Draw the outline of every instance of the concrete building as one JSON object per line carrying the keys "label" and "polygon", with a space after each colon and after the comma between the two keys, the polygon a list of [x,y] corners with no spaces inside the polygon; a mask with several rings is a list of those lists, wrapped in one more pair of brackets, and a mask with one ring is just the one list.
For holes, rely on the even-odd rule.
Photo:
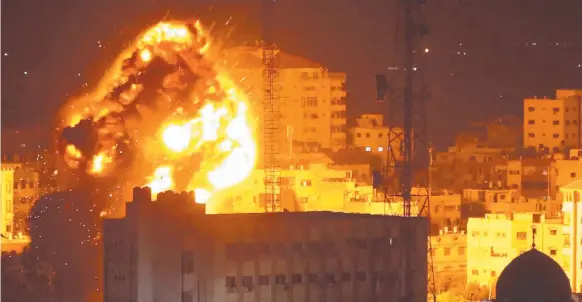
{"label": "concrete building", "polygon": [[40,196],[39,173],[32,168],[18,164],[14,172],[14,228],[15,232],[26,232],[26,219],[32,208]]}
{"label": "concrete building", "polygon": [[582,180],[576,180],[560,188],[561,196],[563,200],[563,223],[564,245],[563,253],[564,255],[564,269],[571,282],[571,286],[574,291],[582,292],[582,220],[579,218],[582,213],[582,205],[580,197],[582,193]]}
{"label": "concrete building", "polygon": [[543,212],[549,217],[558,217],[561,213],[561,200],[547,199],[527,198],[520,195],[520,192],[514,189],[494,188],[482,188],[480,189],[467,189],[463,190],[463,198],[462,202],[465,213],[468,217],[480,217],[486,213],[511,215],[513,213]]}
{"label": "concrete building", "polygon": [[508,264],[517,256],[531,249],[533,242],[533,235],[532,228],[536,229],[535,241],[536,249],[546,254],[560,264],[565,263],[561,251],[564,241],[562,233],[562,220],[546,218],[544,214],[532,213],[515,213],[512,217],[501,214],[488,214],[483,218],[469,218],[467,229],[467,282],[494,288],[499,275]]}
{"label": "concrete building", "polygon": [[467,276],[467,236],[464,231],[459,231],[456,227],[451,229],[447,228],[441,230],[438,235],[431,236],[433,269],[435,276],[435,284],[437,287],[437,291],[440,291],[439,286],[443,287],[447,287],[451,286],[455,288],[461,289],[465,288]]}
{"label": "concrete building", "polygon": [[1,189],[0,193],[1,197],[0,214],[0,234],[2,237],[11,238],[14,231],[13,227],[14,211],[14,171],[15,169],[13,165],[5,164],[3,163],[1,166],[1,174],[0,183]]}
{"label": "concrete building", "polygon": [[[341,150],[346,148],[346,74],[329,72],[323,65],[279,50],[276,55],[280,70],[279,79],[280,83],[281,139],[281,154],[292,156],[292,152],[315,152],[321,149]],[[260,118],[263,114],[262,102],[264,93],[263,86],[262,48],[244,46],[236,47],[226,51],[227,61],[231,62],[232,67],[230,71],[233,77],[240,80],[240,85],[245,88],[253,104],[253,113]],[[258,141],[261,146],[262,138],[259,134]]]}
{"label": "concrete building", "polygon": [[582,90],[557,90],[556,95],[556,99],[539,99],[537,98],[524,100],[524,113],[523,136],[524,147],[549,152],[554,152],[562,150],[567,147],[570,148],[581,148],[581,127],[582,113],[581,109],[582,95]]}
{"label": "concrete building", "polygon": [[[138,301],[142,302],[165,301],[284,301],[399,300],[405,292],[413,295],[409,301],[425,302],[427,298],[427,270],[426,263],[428,224],[425,219],[323,212],[205,215],[204,205],[195,203],[193,194],[177,194],[170,192],[159,194],[157,201],[152,201],[149,188],[135,188],[133,201],[126,204],[126,217],[122,219],[105,219],[104,224],[104,301]],[[412,261],[409,278],[404,278],[405,257]]]}
{"label": "concrete building", "polygon": [[356,126],[350,129],[351,141],[351,146],[355,148],[383,156],[384,157],[388,155],[388,152],[393,152],[395,158],[401,159],[402,147],[401,145],[403,130],[399,128],[390,129],[390,128],[384,125],[384,116],[381,114],[364,114],[356,119]]}

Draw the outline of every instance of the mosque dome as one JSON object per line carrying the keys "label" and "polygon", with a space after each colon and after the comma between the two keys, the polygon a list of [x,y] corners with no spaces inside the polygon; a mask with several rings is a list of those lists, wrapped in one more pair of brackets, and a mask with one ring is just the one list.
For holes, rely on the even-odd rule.
{"label": "mosque dome", "polygon": [[515,258],[503,271],[499,277],[496,287],[496,302],[520,302],[524,301],[537,302],[572,302],[572,294],[568,278],[560,266],[550,257],[534,249],[533,249]]}

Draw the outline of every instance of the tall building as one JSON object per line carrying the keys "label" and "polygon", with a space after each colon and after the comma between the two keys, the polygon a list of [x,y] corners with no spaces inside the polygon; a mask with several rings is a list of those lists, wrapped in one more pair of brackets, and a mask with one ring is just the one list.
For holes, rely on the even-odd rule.
{"label": "tall building", "polygon": [[[381,114],[364,114],[356,119],[356,126],[351,129],[350,128],[351,142],[352,147],[363,150],[367,152],[375,153],[385,157],[389,152],[393,152],[395,158],[400,158],[402,147],[400,144],[402,139],[394,139],[391,143],[391,129],[384,125],[384,116]],[[398,136],[403,134],[402,129],[392,129],[392,136]],[[392,150],[388,151],[390,147]]]}
{"label": "tall building", "polygon": [[451,229],[447,228],[440,231],[438,235],[431,236],[431,240],[433,268],[437,288],[437,292],[444,290],[443,287],[451,286],[457,288],[464,288],[466,284],[467,270],[467,236],[464,231],[459,231],[456,227]]}
{"label": "tall building", "polygon": [[564,263],[562,252],[564,240],[562,233],[562,219],[548,219],[543,214],[531,213],[515,213],[512,217],[501,214],[488,214],[483,218],[469,218],[467,226],[467,283],[475,283],[490,288],[494,288],[500,273],[513,259],[531,249],[534,242],[532,227],[536,229],[535,242],[536,249],[550,257],[560,264]]}
{"label": "tall building", "polygon": [[570,148],[580,148],[582,140],[581,136],[582,128],[581,122],[582,118],[581,104],[582,100],[582,90],[557,90],[556,95],[556,99],[539,99],[537,98],[524,100],[524,110],[523,139],[525,148],[534,148],[537,150],[547,150],[551,152],[562,150],[567,147]]}
{"label": "tall building", "polygon": [[[292,156],[293,152],[313,152],[323,149],[340,150],[346,148],[346,74],[330,72],[323,65],[298,56],[281,51],[276,51],[276,58],[278,62],[279,70],[281,125],[280,134],[282,150],[282,156]],[[263,75],[262,49],[256,47],[244,46],[226,50],[227,64],[234,79],[238,79],[242,87],[246,89],[250,99],[253,103],[253,113],[260,118],[263,113],[262,105],[264,80]],[[263,138],[258,134],[259,146]]]}
{"label": "tall building", "polygon": [[573,290],[578,292],[582,292],[582,232],[582,220],[579,218],[582,213],[582,205],[580,197],[582,193],[582,180],[576,180],[560,188],[560,192],[563,200],[563,219],[564,247],[563,251],[564,255],[564,269],[570,280],[570,284]]}
{"label": "tall building", "polygon": [[[156,201],[152,201],[150,188],[135,188],[133,200],[126,204],[126,217],[119,219],[104,219],[104,301],[138,301],[142,302],[165,301],[354,301],[358,300],[397,301],[406,293],[413,296],[406,301],[426,302],[427,297],[427,264],[426,260],[428,228],[426,219],[324,212],[295,213],[291,212],[248,214],[205,215],[205,204],[194,204],[194,195],[186,193],[178,194],[171,192],[159,194]],[[404,263],[410,258],[409,266]]]}
{"label": "tall building", "polygon": [[0,183],[1,189],[0,193],[1,197],[0,214],[0,233],[2,237],[6,237],[10,238],[13,234],[14,204],[14,188],[13,190],[14,182],[14,172],[15,168],[14,165],[6,164],[3,163],[1,166],[1,174]]}

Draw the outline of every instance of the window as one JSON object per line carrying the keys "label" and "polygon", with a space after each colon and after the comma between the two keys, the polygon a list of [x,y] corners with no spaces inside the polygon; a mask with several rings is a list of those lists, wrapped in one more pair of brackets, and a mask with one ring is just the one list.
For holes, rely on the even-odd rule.
{"label": "window", "polygon": [[330,273],[325,273],[324,277],[324,281],[327,283],[335,283],[335,278],[334,274]]}
{"label": "window", "polygon": [[269,285],[270,277],[267,275],[260,275],[259,278],[259,285],[264,286]]}
{"label": "window", "polygon": [[528,111],[530,112],[534,112],[535,110],[535,108],[533,107],[528,107]]}
{"label": "window", "polygon": [[535,124],[535,120],[528,120],[528,124],[530,125],[534,125]]}
{"label": "window", "polygon": [[371,152],[371,147],[367,146],[369,147],[365,147],[365,151],[367,152]]}
{"label": "window", "polygon": [[445,256],[449,256],[450,254],[450,248],[446,247],[444,250],[444,254]]}
{"label": "window", "polygon": [[351,273],[349,272],[342,272],[341,275],[341,281],[344,282],[350,282],[351,280]]}
{"label": "window", "polygon": [[251,288],[253,287],[253,277],[251,276],[243,276],[242,279],[242,286],[250,289]]}
{"label": "window", "polygon": [[366,272],[359,271],[357,272],[356,273],[356,280],[362,282],[367,280],[367,276]]}
{"label": "window", "polygon": [[559,134],[555,134],[557,133],[553,134],[553,138],[559,138]]}
{"label": "window", "polygon": [[369,138],[371,136],[370,133],[366,133],[366,138]]}
{"label": "window", "polygon": [[361,133],[358,133],[355,135],[359,138],[362,136]]}
{"label": "window", "polygon": [[553,125],[560,125],[560,121],[558,120],[553,120],[552,124],[553,122]]}
{"label": "window", "polygon": [[528,137],[533,137],[531,138],[535,137],[535,134],[534,133],[528,133]]}
{"label": "window", "polygon": [[308,282],[311,283],[317,283],[318,281],[318,275],[315,273],[309,273],[308,276]]}
{"label": "window", "polygon": [[317,97],[303,97],[301,101],[302,107],[317,107],[318,105],[318,101]]}
{"label": "window", "polygon": [[496,271],[491,271],[490,273],[491,277],[496,277]]}
{"label": "window", "polygon": [[564,237],[564,247],[570,247],[570,245],[571,235],[569,234],[565,234],[563,235]]}
{"label": "window", "polygon": [[194,272],[194,260],[193,253],[190,251],[183,251],[182,254],[182,273],[185,274],[189,274]]}
{"label": "window", "polygon": [[556,114],[560,112],[560,108],[556,107],[555,107],[553,108],[552,109],[553,113]]}
{"label": "window", "polygon": [[229,276],[225,277],[225,286],[228,288],[232,288],[236,287],[236,278],[233,276]]}
{"label": "window", "polygon": [[286,283],[286,275],[280,274],[279,274],[275,276],[275,284],[280,285],[285,285]]}
{"label": "window", "polygon": [[478,274],[478,270],[474,269],[472,271],[472,275],[477,276]]}
{"label": "window", "polygon": [[303,87],[304,91],[315,91],[316,89],[316,87],[314,86],[305,86]]}
{"label": "window", "polygon": [[297,273],[293,274],[291,278],[292,284],[301,284],[302,282],[302,275]]}
{"label": "window", "polygon": [[557,235],[557,229],[550,229],[550,235]]}
{"label": "window", "polygon": [[458,250],[458,254],[462,256],[463,255],[465,254],[465,247],[459,247]]}
{"label": "window", "polygon": [[570,173],[570,177],[573,178],[575,178],[577,174],[575,172],[571,172],[573,173]]}
{"label": "window", "polygon": [[555,248],[551,248],[550,251],[549,250],[551,256],[556,256],[557,254],[557,250]]}
{"label": "window", "polygon": [[517,239],[520,240],[526,240],[527,238],[527,232],[517,232]]}

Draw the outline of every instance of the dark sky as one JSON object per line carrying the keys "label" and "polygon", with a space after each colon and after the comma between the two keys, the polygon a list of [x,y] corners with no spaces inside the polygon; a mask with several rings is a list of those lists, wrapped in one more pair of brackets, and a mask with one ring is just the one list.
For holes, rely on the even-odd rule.
{"label": "dark sky", "polygon": [[[521,115],[521,100],[528,96],[551,96],[556,88],[582,88],[582,33],[582,0],[427,0],[426,12],[431,32],[423,44],[432,51],[427,55],[428,87],[433,96],[427,106],[431,139],[441,145],[451,141],[454,135],[472,120],[482,120],[504,114]],[[27,0],[4,0],[2,6],[2,127],[49,123],[56,110],[70,95],[82,93],[82,83],[94,84],[117,53],[141,30],[165,17],[170,19],[197,16],[208,23],[223,24],[233,15],[233,22],[227,27],[219,27],[220,35],[229,37],[227,41],[233,44],[259,39],[260,13],[258,1],[182,0],[71,0],[49,1]],[[374,74],[388,72],[388,67],[399,64],[393,55],[395,14],[392,0],[277,0],[276,42],[282,49],[324,63],[333,71],[343,71],[348,73],[348,103],[350,116],[378,109],[375,103]]]}

